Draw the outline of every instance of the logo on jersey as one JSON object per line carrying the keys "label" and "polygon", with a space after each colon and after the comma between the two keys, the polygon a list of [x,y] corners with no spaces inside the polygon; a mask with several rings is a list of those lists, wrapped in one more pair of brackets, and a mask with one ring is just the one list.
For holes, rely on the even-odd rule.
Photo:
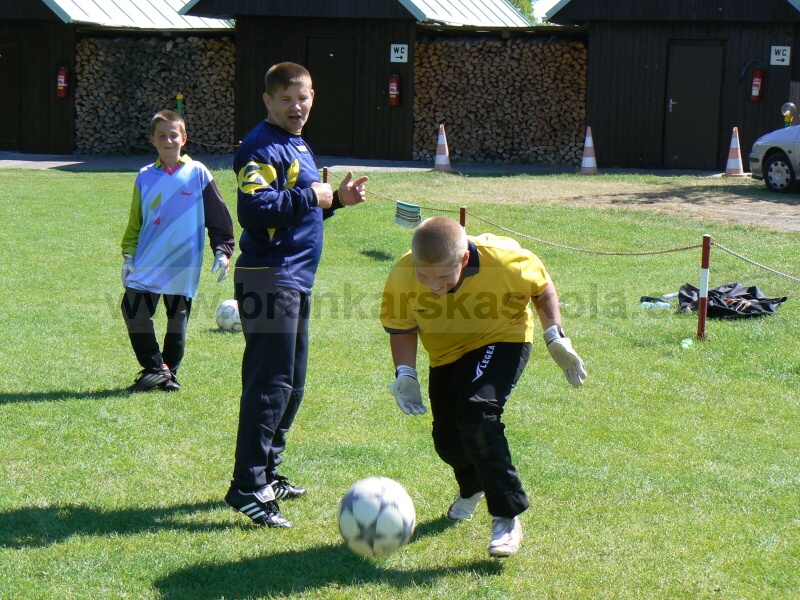
{"label": "logo on jersey", "polygon": [[495,345],[487,346],[486,352],[484,356],[480,362],[476,366],[476,374],[472,381],[474,382],[482,376],[486,367],[487,367],[495,349]]}

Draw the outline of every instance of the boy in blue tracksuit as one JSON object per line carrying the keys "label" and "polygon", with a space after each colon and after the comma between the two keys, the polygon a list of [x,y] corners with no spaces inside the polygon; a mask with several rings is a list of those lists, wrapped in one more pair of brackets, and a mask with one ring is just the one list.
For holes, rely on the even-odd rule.
{"label": "boy in blue tracksuit", "polygon": [[291,523],[280,514],[277,499],[298,497],[306,493],[305,488],[293,485],[277,471],[287,434],[303,397],[308,355],[308,319],[310,312],[310,296],[322,250],[324,219],[333,215],[335,209],[364,201],[366,176],[355,180],[351,171],[336,190],[320,180],[313,153],[300,136],[315,97],[309,72],[296,63],[280,63],[267,70],[263,99],[269,115],[246,136],[235,154],[233,166],[238,186],[238,218],[243,230],[234,276],[235,289],[245,342],[242,366],[242,390],[232,482],[225,498],[229,505],[251,518],[254,523],[273,527],[291,527]]}

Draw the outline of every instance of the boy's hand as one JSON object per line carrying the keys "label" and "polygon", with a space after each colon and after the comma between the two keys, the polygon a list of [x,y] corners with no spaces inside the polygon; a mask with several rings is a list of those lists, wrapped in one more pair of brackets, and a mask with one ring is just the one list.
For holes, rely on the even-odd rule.
{"label": "boy's hand", "polygon": [[331,208],[333,201],[333,192],[329,183],[313,182],[310,187],[313,189],[317,199],[317,206],[323,209]]}
{"label": "boy's hand", "polygon": [[580,387],[586,379],[587,375],[583,361],[573,348],[570,339],[565,337],[561,327],[554,325],[545,330],[544,337],[550,355],[563,371],[568,382],[574,387]]}
{"label": "boy's hand", "polygon": [[397,377],[391,385],[389,389],[396,401],[399,407],[405,414],[414,415],[419,415],[425,413],[427,409],[423,403],[421,396],[416,370],[409,366],[401,365],[396,368]]}
{"label": "boy's hand", "polygon": [[353,181],[353,172],[350,170],[340,184],[338,190],[338,196],[341,203],[345,206],[353,205],[364,201],[366,195],[365,184],[369,178],[365,175]]}
{"label": "boy's hand", "polygon": [[215,259],[212,268],[212,273],[220,272],[218,278],[218,283],[223,281],[226,279],[229,269],[229,259],[223,252],[219,251],[215,254]]}
{"label": "boy's hand", "polygon": [[121,276],[122,283],[123,287],[125,287],[127,275],[135,271],[135,267],[134,260],[132,256],[128,254],[124,254],[124,262],[122,267]]}

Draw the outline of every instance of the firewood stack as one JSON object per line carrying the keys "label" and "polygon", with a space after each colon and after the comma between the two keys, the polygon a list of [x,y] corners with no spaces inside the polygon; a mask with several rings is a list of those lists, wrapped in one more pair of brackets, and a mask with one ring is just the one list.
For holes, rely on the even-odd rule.
{"label": "firewood stack", "polygon": [[149,122],[154,113],[164,109],[177,110],[176,94],[183,94],[183,115],[187,125],[189,140],[185,150],[190,154],[221,154],[234,152],[234,99],[235,45],[228,37],[210,38],[189,37],[172,39],[150,38],[85,38],[77,43],[75,100],[76,110],[75,147],[78,154],[150,154],[155,151],[149,141]]}
{"label": "firewood stack", "polygon": [[435,161],[439,124],[444,122],[451,161],[487,163],[530,163],[567,166],[580,165],[584,141],[586,96],[587,50],[582,42],[552,38],[531,37],[505,40],[486,38],[420,38],[415,47],[415,80],[413,159],[429,162]]}

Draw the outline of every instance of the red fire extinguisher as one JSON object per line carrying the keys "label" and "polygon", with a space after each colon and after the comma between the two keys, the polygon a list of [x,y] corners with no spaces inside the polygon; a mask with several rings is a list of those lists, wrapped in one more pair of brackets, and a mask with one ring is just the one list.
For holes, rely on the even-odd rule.
{"label": "red fire extinguisher", "polygon": [[400,106],[401,78],[399,72],[393,71],[389,79],[389,98],[388,102],[389,106]]}
{"label": "red fire extinguisher", "polygon": [[64,98],[68,97],[69,76],[69,72],[67,67],[60,67],[57,71],[57,98]]}
{"label": "red fire extinguisher", "polygon": [[752,101],[760,101],[762,97],[762,89],[764,77],[764,71],[761,69],[755,69],[752,74],[751,93],[751,97],[750,95]]}

